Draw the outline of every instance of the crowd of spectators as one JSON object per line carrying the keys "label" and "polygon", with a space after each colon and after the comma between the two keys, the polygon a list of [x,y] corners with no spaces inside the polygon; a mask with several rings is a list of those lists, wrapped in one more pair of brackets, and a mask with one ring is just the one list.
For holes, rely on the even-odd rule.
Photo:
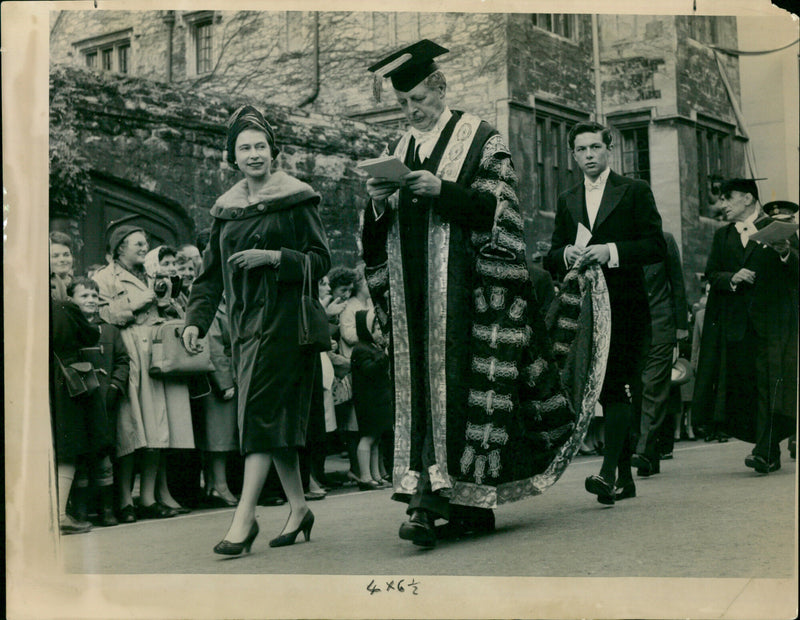
{"label": "crowd of spectators", "polygon": [[[50,233],[52,343],[51,360],[51,409],[57,465],[60,529],[65,534],[87,532],[93,525],[110,526],[145,519],[167,518],[196,509],[236,507],[242,481],[242,461],[226,303],[223,298],[206,339],[214,371],[184,378],[156,378],[149,373],[153,328],[167,320],[183,320],[192,284],[202,267],[201,249],[194,245],[149,247],[148,233],[140,227],[122,225],[110,232],[106,264],[93,264],[83,273],[75,273],[73,242],[67,233]],[[301,468],[306,500],[323,500],[331,488],[345,486],[366,490],[391,487],[393,406],[389,361],[366,286],[363,270],[336,265],[319,283],[320,298],[329,318],[332,350],[320,354],[322,373],[313,402],[306,448],[301,453]],[[258,504],[276,506],[285,502],[285,496],[274,478],[268,479]],[[338,455],[350,463],[346,473],[326,471],[326,458]],[[83,394],[71,394],[70,379],[88,388]]]}

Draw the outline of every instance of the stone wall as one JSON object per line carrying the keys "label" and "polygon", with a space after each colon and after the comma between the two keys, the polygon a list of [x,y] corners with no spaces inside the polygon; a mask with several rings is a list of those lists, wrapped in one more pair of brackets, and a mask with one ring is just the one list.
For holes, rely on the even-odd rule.
{"label": "stone wall", "polygon": [[[389,133],[345,120],[349,118],[402,120],[388,81],[384,81],[384,97],[378,104],[372,99],[373,79],[365,67],[394,50],[426,36],[451,49],[439,61],[448,78],[449,105],[475,113],[494,124],[509,143],[520,180],[519,193],[531,254],[549,241],[553,214],[540,213],[535,204],[535,109],[546,101],[553,109],[589,114],[596,112],[591,15],[577,15],[577,37],[572,40],[536,27],[530,14],[314,12],[57,11],[51,21],[51,57],[55,63],[82,63],[75,41],[127,28],[132,29],[131,74],[161,81],[167,80],[167,44],[172,24],[172,87],[126,77],[107,79],[81,74],[81,103],[87,153],[99,159],[108,171],[182,203],[202,227],[207,221],[206,210],[216,196],[233,181],[233,173],[220,170],[222,124],[236,102],[250,101],[265,105],[284,149],[278,164],[311,183],[325,195],[323,214],[335,248],[349,259],[358,251],[352,233],[357,226],[356,213],[365,200],[363,185],[353,169],[353,161],[378,153]],[[711,49],[690,38],[692,22],[684,16],[599,15],[598,20],[603,114],[615,114],[618,123],[626,111],[650,126],[652,181],[669,229],[680,233],[687,273],[703,270],[713,224],[698,215],[697,148],[692,120],[736,122]],[[204,77],[193,73],[192,19],[212,15],[215,70]],[[736,47],[736,18],[720,17],[713,23],[720,45]],[[315,93],[313,42],[317,22],[319,27],[319,90],[312,102],[298,110],[298,105]],[[727,55],[724,61],[735,93],[739,92],[738,60]],[[741,169],[742,142],[733,140],[731,172]],[[120,161],[110,161],[109,153],[122,153]]]}
{"label": "stone wall", "polygon": [[670,16],[617,15],[598,16],[600,38],[601,72],[601,88],[605,113],[650,107],[655,108],[657,115],[675,114],[676,81],[675,54],[677,43],[675,36],[675,18]]}
{"label": "stone wall", "polygon": [[52,64],[68,64],[86,66],[79,48],[72,44],[116,32],[132,31],[129,74],[154,80],[165,81],[167,77],[168,37],[168,27],[163,19],[169,11],[122,11],[92,10],[72,11],[60,10],[51,12],[50,60]]}
{"label": "stone wall", "polygon": [[[679,114],[688,116],[694,113],[700,113],[735,124],[736,119],[716,62],[714,53],[709,47],[690,38],[690,25],[688,17],[677,17],[676,21],[677,27],[677,35],[679,43],[677,57],[678,96],[677,101]],[[735,17],[720,17],[717,22],[719,44],[728,47],[735,48],[737,44]],[[737,99],[740,100],[740,78],[737,58],[723,53],[723,62],[729,81]]]}
{"label": "stone wall", "polygon": [[[215,199],[240,177],[222,165],[226,119],[244,100],[222,98],[200,91],[185,89],[138,78],[112,76],[68,67],[55,67],[51,72],[51,98],[62,98],[75,112],[75,124],[82,150],[94,169],[179,203],[193,219],[199,230],[211,223],[208,211]],[[358,214],[366,202],[364,179],[353,168],[358,159],[379,155],[387,138],[385,130],[323,115],[298,116],[284,107],[261,106],[276,129],[277,141],[282,150],[275,165],[312,185],[322,196],[321,214],[337,261],[354,265],[359,252],[357,245]]]}
{"label": "stone wall", "polygon": [[587,15],[578,15],[578,39],[574,41],[534,26],[530,14],[510,14],[508,18],[508,64],[509,96],[516,102],[534,104],[534,97],[544,97],[549,100],[589,112],[594,109],[594,82],[592,72],[592,40],[591,17]]}
{"label": "stone wall", "polygon": [[307,110],[345,116],[396,107],[388,80],[385,84],[386,95],[379,104],[372,99],[373,79],[366,67],[403,45],[427,36],[451,50],[441,58],[441,66],[450,79],[450,98],[454,105],[496,122],[496,101],[505,97],[505,16],[501,14],[437,13],[299,12],[275,11],[213,11],[213,54],[216,66],[212,72],[201,76],[194,71],[192,21],[197,12],[177,11],[58,11],[51,21],[51,58],[54,63],[82,64],[83,60],[73,42],[125,28],[133,29],[131,75],[163,81],[167,79],[167,43],[171,32],[165,20],[174,17],[172,33],[172,81],[180,85],[200,87],[223,96],[247,97],[272,104],[295,108],[314,93],[315,71],[313,52],[315,17],[319,24],[319,91]]}

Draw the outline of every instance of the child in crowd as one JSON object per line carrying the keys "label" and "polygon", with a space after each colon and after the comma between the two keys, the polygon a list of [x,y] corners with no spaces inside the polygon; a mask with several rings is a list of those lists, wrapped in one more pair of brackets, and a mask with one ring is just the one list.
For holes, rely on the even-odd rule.
{"label": "child in crowd", "polygon": [[181,309],[185,310],[189,297],[192,284],[196,276],[195,265],[191,258],[185,254],[179,252],[176,257],[176,271],[181,280],[181,290],[177,298],[177,302]]}
{"label": "child in crowd", "polygon": [[[130,364],[130,360],[118,329],[114,326],[101,321],[98,314],[99,288],[96,282],[85,277],[77,277],[66,287],[69,298],[79,309],[88,322],[99,329],[100,336],[96,346],[81,349],[81,358],[91,363],[98,375],[100,400],[105,413],[112,449],[116,444],[116,427],[119,408],[126,395]],[[114,512],[113,471],[110,457],[108,453],[91,455],[78,461],[72,493],[72,513],[79,521],[86,521],[89,510],[89,489],[90,479],[96,485],[100,500],[99,523],[104,526],[112,526],[118,523]]]}
{"label": "child in crowd", "polygon": [[360,438],[357,450],[360,474],[359,488],[363,490],[379,489],[389,485],[381,471],[380,436],[393,427],[393,393],[390,377],[390,362],[385,350],[385,341],[375,318],[374,309],[356,311],[355,316],[355,323],[358,340],[353,349],[351,356],[351,367],[353,386],[353,401],[358,424]]}

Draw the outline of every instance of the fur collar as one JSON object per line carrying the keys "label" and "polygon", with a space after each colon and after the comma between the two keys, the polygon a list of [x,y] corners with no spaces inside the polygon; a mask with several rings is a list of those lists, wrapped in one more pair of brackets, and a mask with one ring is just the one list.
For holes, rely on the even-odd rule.
{"label": "fur collar", "polygon": [[278,211],[290,208],[299,203],[312,200],[318,205],[320,197],[308,184],[293,177],[282,171],[274,171],[268,181],[251,203],[248,197],[247,181],[243,179],[238,182],[225,193],[219,197],[211,211],[213,216],[228,219],[225,215],[235,209],[241,214],[237,217],[246,217],[251,210],[260,213]]}

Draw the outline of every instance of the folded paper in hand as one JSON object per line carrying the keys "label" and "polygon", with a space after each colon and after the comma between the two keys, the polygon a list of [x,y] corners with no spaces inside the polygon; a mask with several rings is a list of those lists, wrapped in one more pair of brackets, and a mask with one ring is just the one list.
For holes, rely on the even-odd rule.
{"label": "folded paper in hand", "polygon": [[400,182],[403,177],[411,172],[409,168],[403,164],[401,160],[395,156],[382,156],[382,157],[366,160],[358,163],[357,168],[368,173],[370,177]]}
{"label": "folded paper in hand", "polygon": [[788,240],[798,229],[798,224],[791,222],[774,221],[754,233],[749,235],[749,239],[764,244],[779,243]]}
{"label": "folded paper in hand", "polygon": [[586,247],[591,239],[592,235],[591,231],[584,225],[579,221],[576,235],[575,244],[574,242],[575,247],[582,249]]}

